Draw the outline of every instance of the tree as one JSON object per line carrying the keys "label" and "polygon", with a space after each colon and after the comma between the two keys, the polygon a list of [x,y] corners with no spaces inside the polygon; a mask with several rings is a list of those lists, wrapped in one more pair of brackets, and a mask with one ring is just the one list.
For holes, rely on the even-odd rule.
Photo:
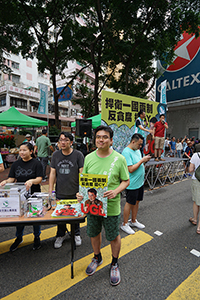
{"label": "tree", "polygon": [[0,69],[5,73],[11,73],[11,69],[5,65],[4,60],[3,53],[9,54],[11,52],[17,55],[20,51],[23,56],[30,55],[29,52],[35,41],[35,40],[31,32],[29,31],[30,27],[20,10],[19,4],[17,1],[9,0],[0,0],[0,7],[1,11],[0,18]]}
{"label": "tree", "polygon": [[99,104],[101,88],[102,80],[107,81],[108,74],[106,76],[107,62],[111,59],[110,50],[107,46],[106,40],[107,38],[109,29],[107,29],[106,25],[110,17],[111,12],[110,8],[111,6],[110,1],[100,0],[93,1],[87,1],[87,9],[80,15],[83,22],[80,22],[75,37],[77,47],[74,50],[74,57],[78,60],[83,64],[87,63],[85,62],[91,63],[95,75],[95,79],[93,97],[93,101],[90,103],[94,105],[94,111],[95,115],[99,114]]}
{"label": "tree", "polygon": [[[90,109],[94,106],[94,113],[99,114],[99,97],[102,87],[107,83],[118,92],[138,96],[145,96],[149,79],[157,76],[156,71],[152,66],[153,59],[164,58],[168,62],[172,62],[173,48],[179,39],[182,31],[194,32],[198,36],[199,13],[200,3],[196,0],[136,0],[132,1],[122,0],[90,0],[86,1],[82,0],[26,0],[6,0],[8,13],[10,8],[16,8],[8,15],[9,25],[6,25],[6,14],[2,16],[0,20],[3,48],[8,50],[12,45],[18,52],[20,48],[23,54],[31,57],[36,56],[38,60],[38,69],[42,72],[46,69],[50,70],[55,102],[55,114],[56,126],[59,127],[58,98],[62,91],[58,94],[56,88],[56,80],[57,74],[64,78],[64,71],[67,67],[67,62],[74,59],[85,65],[82,70],[91,64],[95,75],[95,81],[92,99],[86,97],[86,90],[80,91],[83,96],[78,101],[82,99],[86,110],[86,99],[90,99]],[[121,66],[117,74],[116,70],[118,66]],[[20,27],[17,33],[17,23]],[[19,36],[19,42],[14,38]],[[66,82],[66,86],[71,83]],[[33,38],[35,42],[33,47]]]}
{"label": "tree", "polygon": [[89,3],[86,11],[81,15],[84,21],[78,28],[74,37],[77,45],[74,57],[83,63],[88,62],[92,64],[95,75],[94,100],[95,110],[95,114],[99,113],[98,109],[99,95],[101,90],[105,83],[117,92],[141,97],[145,97],[149,90],[149,80],[153,77],[153,84],[158,75],[156,70],[152,65],[153,61],[164,57],[167,62],[171,62],[174,54],[173,49],[180,37],[183,30],[194,32],[198,37],[199,31],[198,27],[199,21],[199,5],[198,1],[192,0],[187,1],[153,0],[139,0],[129,1],[125,0],[119,1],[96,0]]}
{"label": "tree", "polygon": [[180,40],[181,33],[185,30],[198,36],[199,32],[198,23],[199,25],[199,11],[200,5],[198,1],[177,1],[161,0],[157,1],[149,0],[136,0],[127,2],[126,0],[114,3],[115,9],[113,6],[112,14],[107,25],[111,29],[108,41],[113,54],[113,58],[110,62],[111,65],[116,65],[120,57],[121,67],[117,78],[113,75],[110,81],[110,87],[112,87],[117,91],[127,94],[144,97],[147,92],[148,83],[150,78],[157,78],[157,72],[152,66],[152,61],[163,58],[167,63],[171,63],[174,55],[173,49],[175,44]]}
{"label": "tree", "polygon": [[94,85],[84,73],[80,73],[79,76],[79,83],[75,85],[74,91],[75,93],[73,101],[74,104],[79,104],[81,107],[81,113],[82,113],[84,117],[88,118],[89,117],[94,116],[95,112],[95,108],[94,101],[93,93]]}
{"label": "tree", "polygon": [[[59,75],[64,78],[64,71],[67,67],[67,62],[73,59],[72,52],[74,46],[73,44],[74,40],[73,37],[77,27],[76,16],[82,9],[84,2],[80,0],[78,4],[76,0],[49,0],[51,1],[40,0],[30,1],[18,0],[25,15],[27,21],[34,35],[36,43],[32,50],[33,55],[37,56],[38,62],[38,68],[42,73],[46,69],[50,71],[53,88],[54,99],[55,103],[55,125],[59,128],[59,122],[58,99],[62,91],[58,95],[56,87],[56,76]],[[68,83],[64,88],[70,84]]]}

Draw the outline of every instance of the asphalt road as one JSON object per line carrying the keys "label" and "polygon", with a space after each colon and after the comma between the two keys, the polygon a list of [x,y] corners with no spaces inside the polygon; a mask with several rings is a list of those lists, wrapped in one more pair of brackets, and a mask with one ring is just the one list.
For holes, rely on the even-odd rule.
{"label": "asphalt road", "polygon": [[[109,265],[108,265],[96,272],[93,276],[80,278],[75,285],[55,294],[58,296],[48,297],[44,296],[39,298],[42,299],[95,299],[129,299],[156,300],[167,299],[170,294],[186,280],[199,266],[200,262],[200,258],[190,253],[193,248],[200,252],[200,236],[196,234],[196,227],[190,224],[189,219],[192,215],[192,203],[190,187],[190,179],[151,191],[146,191],[144,199],[140,206],[138,214],[138,220],[146,225],[143,231],[152,238],[150,241],[129,251],[127,246],[127,254],[123,255],[119,260],[122,281],[117,287],[112,287],[109,282]],[[25,286],[29,293],[29,286],[36,281],[41,281],[41,289],[49,288],[43,281],[45,277],[70,264],[70,239],[65,240],[63,247],[57,250],[53,249],[54,237],[42,241],[42,248],[37,251],[32,251],[32,244],[22,247],[13,253],[6,252],[0,255],[0,279],[1,285],[0,294],[0,298],[7,297],[4,299],[34,299],[34,297],[17,297],[14,292],[18,290],[22,291]],[[77,263],[81,263],[80,260],[92,252],[90,241],[86,234],[86,227],[82,227],[80,232],[83,239],[82,247],[77,248],[75,255],[75,268]],[[15,229],[11,227],[0,229],[0,251],[2,243],[15,237]],[[200,299],[200,292],[191,289],[191,296],[187,299]],[[69,273],[68,276],[63,276],[62,283],[72,283]],[[109,245],[103,232],[102,248]],[[26,227],[24,234],[32,233],[32,227]],[[121,231],[122,244],[128,235]],[[153,233],[158,230],[163,233],[160,237]],[[122,210],[126,200],[122,199]],[[137,237],[133,235],[129,237],[133,240]],[[55,290],[58,283],[55,281]],[[41,228],[45,230],[47,226]],[[30,294],[32,290],[30,287]]]}

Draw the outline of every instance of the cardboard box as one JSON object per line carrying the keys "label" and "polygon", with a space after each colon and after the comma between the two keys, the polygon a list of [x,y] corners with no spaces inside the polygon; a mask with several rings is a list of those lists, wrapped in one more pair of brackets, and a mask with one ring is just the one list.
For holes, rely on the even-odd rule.
{"label": "cardboard box", "polygon": [[20,183],[14,184],[10,183],[12,184],[7,184],[3,187],[0,187],[0,217],[23,216],[27,209],[27,201],[26,197],[27,193],[24,183]]}

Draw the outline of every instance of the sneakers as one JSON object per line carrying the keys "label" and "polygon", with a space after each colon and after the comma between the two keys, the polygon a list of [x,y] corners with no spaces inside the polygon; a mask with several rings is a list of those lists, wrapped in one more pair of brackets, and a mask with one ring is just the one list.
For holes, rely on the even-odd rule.
{"label": "sneakers", "polygon": [[156,158],[153,160],[159,162],[159,160],[160,159]]}
{"label": "sneakers", "polygon": [[97,267],[103,263],[103,261],[102,259],[99,263],[98,260],[98,259],[94,257],[91,262],[88,266],[86,270],[86,274],[89,275],[89,276],[94,274],[96,270]]}
{"label": "sneakers", "polygon": [[80,246],[82,243],[82,241],[80,235],[76,235],[78,236],[75,235],[75,243],[76,246]]}
{"label": "sneakers", "polygon": [[23,242],[22,237],[20,238],[17,237],[12,245],[11,244],[10,251],[13,252],[16,250],[17,250],[18,246]]}
{"label": "sneakers", "polygon": [[112,265],[114,264],[111,265],[110,274],[110,284],[114,286],[118,285],[119,284],[121,280],[119,268],[118,264],[116,263],[117,264]]}
{"label": "sneakers", "polygon": [[128,234],[135,234],[135,231],[130,227],[128,223],[127,222],[124,226],[122,222],[121,228],[120,226],[121,230],[122,230]]}
{"label": "sneakers", "polygon": [[33,250],[37,250],[41,248],[40,239],[39,237],[35,237],[34,240]]}
{"label": "sneakers", "polygon": [[61,247],[62,247],[63,241],[65,240],[66,236],[67,235],[65,235],[61,237],[57,237],[54,244],[54,248],[57,249]]}
{"label": "sneakers", "polygon": [[129,226],[134,227],[136,227],[140,229],[144,229],[145,227],[146,226],[136,220],[135,222],[132,222],[130,218],[128,221]]}

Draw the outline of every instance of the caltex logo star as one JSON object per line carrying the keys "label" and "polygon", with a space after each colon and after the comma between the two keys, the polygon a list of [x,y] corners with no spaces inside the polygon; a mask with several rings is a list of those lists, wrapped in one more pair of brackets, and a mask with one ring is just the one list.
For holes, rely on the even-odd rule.
{"label": "caltex logo star", "polygon": [[174,49],[174,53],[175,55],[173,63],[169,66],[167,68],[168,71],[176,71],[181,69],[188,65],[194,58],[198,52],[200,47],[200,37],[196,39],[195,36],[196,35],[189,35],[188,33],[184,32],[182,35],[181,39],[178,43]]}

